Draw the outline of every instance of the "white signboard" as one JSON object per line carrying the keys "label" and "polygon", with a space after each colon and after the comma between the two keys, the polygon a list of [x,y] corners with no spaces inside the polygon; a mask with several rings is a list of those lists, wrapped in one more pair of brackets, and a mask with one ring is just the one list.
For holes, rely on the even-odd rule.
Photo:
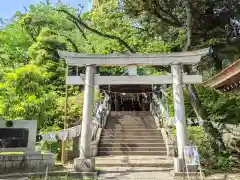
{"label": "white signboard", "polygon": [[200,165],[199,157],[197,149],[197,146],[185,146],[184,149],[184,156],[186,165],[191,166],[196,166]]}
{"label": "white signboard", "polygon": [[[199,167],[200,171],[200,176],[201,180],[203,180],[202,172],[200,163],[198,151],[197,146],[184,146],[184,156],[187,173],[187,176],[188,180],[190,179],[189,177],[189,173],[188,166],[194,166]],[[196,177],[197,175],[199,173],[196,173]]]}

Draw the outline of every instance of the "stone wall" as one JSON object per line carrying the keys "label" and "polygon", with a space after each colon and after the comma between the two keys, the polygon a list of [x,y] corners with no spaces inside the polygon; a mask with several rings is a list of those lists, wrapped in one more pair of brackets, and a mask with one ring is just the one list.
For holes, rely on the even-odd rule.
{"label": "stone wall", "polygon": [[45,171],[47,166],[50,168],[53,167],[55,160],[52,153],[45,154],[37,153],[33,153],[31,154],[0,154],[0,174],[20,172],[36,172]]}
{"label": "stone wall", "polygon": [[236,143],[236,139],[237,139],[239,143],[240,139],[240,128],[239,126],[227,124],[222,133],[222,136],[224,141],[226,145],[226,146],[230,147],[232,150],[240,152],[240,148],[239,144]]}

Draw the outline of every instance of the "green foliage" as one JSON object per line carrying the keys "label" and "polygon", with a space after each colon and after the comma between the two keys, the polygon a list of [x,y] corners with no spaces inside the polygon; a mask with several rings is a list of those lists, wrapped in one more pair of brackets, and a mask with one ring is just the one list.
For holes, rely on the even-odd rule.
{"label": "green foliage", "polygon": [[106,75],[104,76],[113,75],[122,75],[124,73],[125,69],[124,67],[119,67],[115,66],[117,67],[100,67],[99,70],[100,71],[100,75]]}
{"label": "green foliage", "polygon": [[28,50],[29,58],[31,59],[29,63],[35,64],[42,67],[49,73],[49,80],[54,88],[59,88],[59,90],[63,90],[64,78],[65,72],[64,67],[64,63],[61,59],[60,61],[57,51],[57,49],[64,49],[66,48],[64,43],[60,40],[58,36],[53,33],[49,28],[43,28],[39,35],[36,39],[36,42],[31,45]]}
{"label": "green foliage", "polygon": [[[212,148],[211,147],[211,140],[209,136],[204,133],[204,131],[201,127],[197,126],[188,126],[187,128],[189,141],[191,141],[189,143],[198,147],[198,150],[200,157],[201,164],[206,168],[211,169],[228,169],[232,167],[236,164],[236,159],[234,158],[233,157],[231,153],[227,151],[225,152],[220,152],[216,154]],[[172,131],[173,136],[176,136],[176,130],[175,127]]]}
{"label": "green foliage", "polygon": [[[188,94],[185,90],[184,92],[184,96],[185,102],[184,100],[185,108],[186,117],[191,118],[196,118],[195,112],[194,111],[189,100]],[[165,91],[166,95],[167,95],[168,103],[169,116],[173,117],[174,115],[174,110],[173,95],[173,91],[172,87],[168,87]],[[166,100],[165,101],[166,103]]]}
{"label": "green foliage", "polygon": [[[166,98],[167,98],[169,108],[168,106],[169,113],[169,116],[173,117],[174,115],[174,109],[173,98],[173,94],[172,87],[168,87],[165,91],[165,92],[167,96]],[[166,103],[166,100],[165,101]]]}
{"label": "green foliage", "polygon": [[[41,147],[41,150],[44,152],[49,152],[49,151],[57,155],[58,160],[60,156],[60,149],[61,143],[57,142],[51,142],[45,141],[40,143]],[[54,125],[50,126],[48,126],[44,129],[41,130],[42,135],[43,134],[49,132],[57,131],[61,129],[61,128],[58,127],[60,126]]]}
{"label": "green foliage", "polygon": [[[223,93],[217,90],[216,90],[198,85],[196,88],[198,92],[198,95],[203,106],[203,107],[207,112],[209,116],[208,117],[211,121],[212,122],[221,125],[220,127],[225,128],[225,124],[233,124],[238,125],[240,122],[240,108],[239,104],[240,102],[239,97],[234,94],[228,93]],[[196,119],[196,116],[194,111],[191,105],[188,93],[184,90],[185,104],[185,109],[186,117]],[[173,98],[172,88],[170,87],[165,90],[168,97],[169,110],[169,114],[170,116],[174,116]]]}
{"label": "green foliage", "polygon": [[21,26],[19,21],[14,19],[14,20],[4,28],[0,29],[0,67],[6,67],[14,69],[27,63],[28,62],[26,54],[27,48],[31,45],[32,41],[25,32],[23,28]]}
{"label": "green foliage", "polygon": [[[82,112],[83,104],[83,92],[80,93],[80,94],[73,96],[68,97],[67,110],[67,123],[70,125],[68,126],[79,124],[81,123]],[[59,126],[63,127],[63,121],[65,117],[63,112],[64,112],[66,98],[64,97],[60,97],[58,100],[57,110],[59,113],[59,117],[60,115],[61,120],[62,121],[58,122]]]}
{"label": "green foliage", "polygon": [[34,65],[28,65],[16,69],[4,74],[3,79],[4,80],[0,85],[0,99],[2,103],[1,108],[2,115],[4,119],[17,119],[38,120],[39,127],[42,127],[44,123],[46,123],[54,117],[54,113],[56,104],[55,100],[56,96],[53,92],[48,92],[45,88],[46,82],[48,77],[48,73],[39,67]]}
{"label": "green foliage", "polygon": [[221,169],[229,169],[233,167],[235,164],[236,166],[236,158],[233,157],[231,153],[232,152],[226,151],[224,152],[223,153],[222,151],[221,156],[216,157],[217,161],[216,160],[216,164],[214,168]]}
{"label": "green foliage", "polygon": [[[91,21],[91,27],[105,33],[109,34],[113,34],[118,37],[120,37],[128,43],[132,47],[138,52],[167,52],[170,50],[169,45],[160,39],[150,36],[148,32],[145,31],[139,27],[133,19],[127,17],[123,12],[119,10],[118,5],[118,0],[112,1],[107,1],[91,11],[87,13],[82,16],[83,20]],[[126,52],[125,48],[120,45],[117,41],[95,35],[96,34],[87,34],[88,41],[90,41],[90,49],[94,48],[94,53],[101,53],[105,54],[112,51],[121,52]],[[101,46],[98,45],[101,44]]]}
{"label": "green foliage", "polygon": [[201,86],[197,86],[197,90],[199,95],[199,97],[206,110],[209,115],[209,118],[214,122],[221,124],[236,124],[236,125],[240,123],[240,114],[239,97],[234,94],[230,93],[222,93],[222,92]]}
{"label": "green foliage", "polygon": [[124,13],[130,18],[134,19],[137,24],[151,35],[164,41],[167,42],[173,52],[179,52],[183,50],[187,39],[186,35],[187,28],[192,30],[188,32],[192,35],[190,38],[191,42],[190,49],[197,49],[205,47],[212,47],[211,52],[204,58],[202,63],[200,63],[198,67],[204,75],[204,78],[209,78],[223,69],[222,65],[230,63],[240,58],[240,39],[239,32],[240,28],[238,22],[240,18],[239,4],[238,0],[229,1],[231,0],[197,0],[193,2],[187,1],[190,5],[191,18],[192,22],[188,27],[186,23],[186,11],[185,0],[181,1],[161,0],[157,1],[147,0],[122,0],[122,8]]}
{"label": "green foliage", "polygon": [[28,95],[28,94],[37,96],[41,95],[42,91],[43,91],[42,87],[46,82],[49,75],[42,69],[36,66],[32,65],[26,65],[26,66],[13,70],[12,72],[6,73],[4,79],[7,86],[14,88],[16,94],[21,95]]}

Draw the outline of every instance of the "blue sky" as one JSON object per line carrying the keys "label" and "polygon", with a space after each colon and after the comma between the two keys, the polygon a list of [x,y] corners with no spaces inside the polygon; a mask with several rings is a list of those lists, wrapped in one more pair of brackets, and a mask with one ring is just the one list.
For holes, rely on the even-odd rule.
{"label": "blue sky", "polygon": [[[24,6],[26,7],[30,4],[35,4],[45,0],[2,0],[0,7],[0,18],[7,19],[11,18],[17,10],[20,11],[24,11]],[[72,6],[77,7],[78,3],[79,4],[83,5],[85,10],[89,9],[91,6],[89,0],[61,0],[61,1],[69,4]],[[59,0],[52,0],[54,3],[58,1]]]}

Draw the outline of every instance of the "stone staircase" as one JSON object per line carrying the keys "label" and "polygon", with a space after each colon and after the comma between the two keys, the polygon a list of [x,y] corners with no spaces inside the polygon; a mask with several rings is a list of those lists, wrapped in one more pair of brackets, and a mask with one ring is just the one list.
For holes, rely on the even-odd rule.
{"label": "stone staircase", "polygon": [[170,168],[173,166],[173,162],[167,156],[166,148],[161,132],[157,129],[155,121],[150,112],[138,111],[132,112],[128,112],[112,112],[111,113],[106,126],[102,133],[98,149],[98,157],[96,157],[96,167],[113,167],[111,166],[120,167],[161,167]]}

